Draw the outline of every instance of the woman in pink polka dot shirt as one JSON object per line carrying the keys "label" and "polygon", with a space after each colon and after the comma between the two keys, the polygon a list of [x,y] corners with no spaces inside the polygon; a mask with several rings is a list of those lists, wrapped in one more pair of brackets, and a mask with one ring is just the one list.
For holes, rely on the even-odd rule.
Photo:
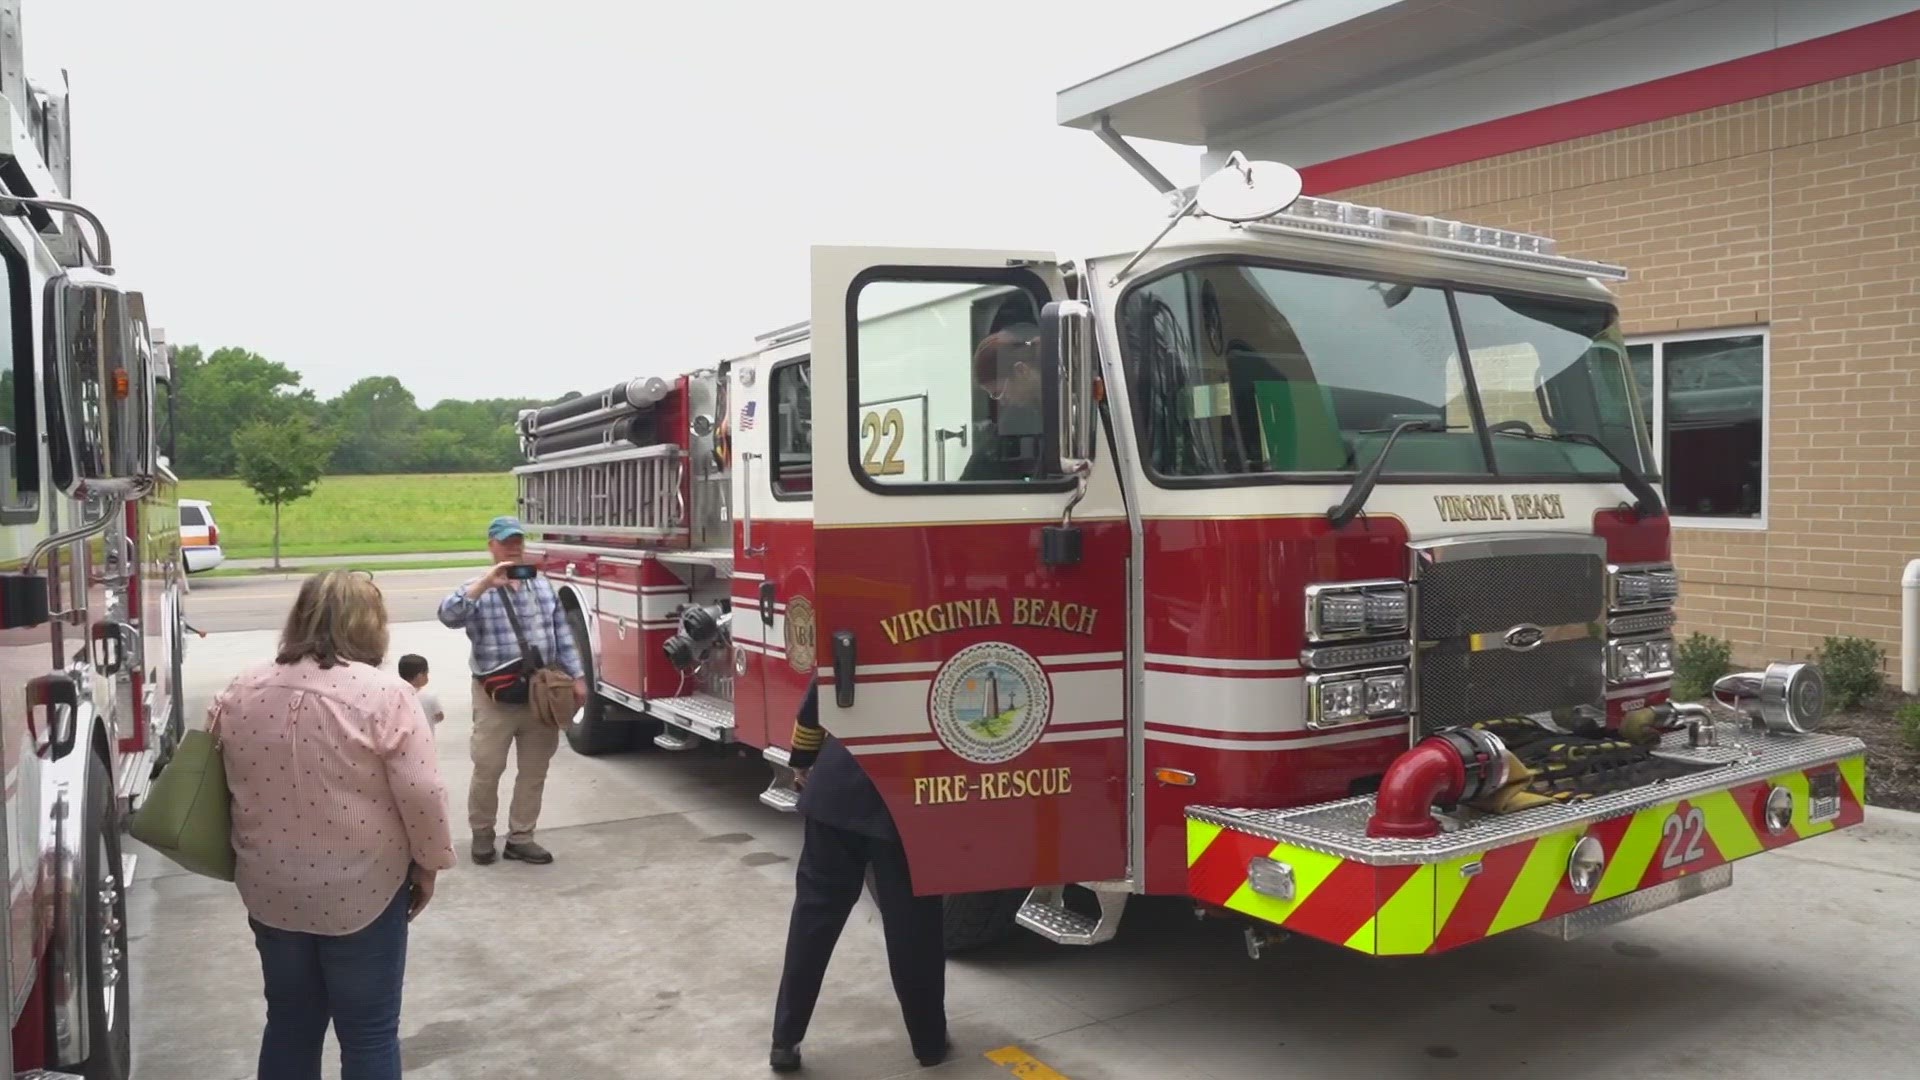
{"label": "woman in pink polka dot shirt", "polygon": [[387,617],[383,599],[369,575],[333,570],[305,581],[289,615],[275,659],[244,672],[218,697],[209,712],[209,724],[220,740],[230,789],[237,882],[262,960],[268,1016],[258,1062],[262,1080],[319,1080],[326,1029],[332,1024],[339,1042],[343,1080],[399,1080],[401,1069],[398,1031],[409,922],[430,902],[437,873],[455,865],[445,787],[436,764],[432,732],[410,685],[380,667],[388,647]]}

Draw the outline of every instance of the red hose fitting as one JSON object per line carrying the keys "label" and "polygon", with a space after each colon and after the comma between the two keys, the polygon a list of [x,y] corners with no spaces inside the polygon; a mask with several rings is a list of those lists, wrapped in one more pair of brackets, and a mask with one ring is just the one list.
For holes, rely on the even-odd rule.
{"label": "red hose fitting", "polygon": [[1436,836],[1441,830],[1432,813],[1433,807],[1449,808],[1497,789],[1506,782],[1506,749],[1497,737],[1478,729],[1452,728],[1428,737],[1394,760],[1384,775],[1366,831],[1369,838],[1420,839]]}

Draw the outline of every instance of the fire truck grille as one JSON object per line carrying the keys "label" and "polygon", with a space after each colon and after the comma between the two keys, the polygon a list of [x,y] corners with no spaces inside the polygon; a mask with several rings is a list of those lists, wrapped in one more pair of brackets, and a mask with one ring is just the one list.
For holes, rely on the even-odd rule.
{"label": "fire truck grille", "polygon": [[[1592,537],[1560,536],[1477,540],[1456,546],[1438,545],[1417,551],[1418,701],[1423,728],[1429,731],[1486,719],[1603,703],[1606,564],[1601,543]],[[1527,627],[1539,630],[1537,645]]]}

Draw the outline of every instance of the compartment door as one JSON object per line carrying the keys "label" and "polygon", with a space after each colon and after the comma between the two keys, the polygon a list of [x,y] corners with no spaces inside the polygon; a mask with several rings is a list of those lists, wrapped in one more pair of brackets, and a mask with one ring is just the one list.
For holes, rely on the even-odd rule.
{"label": "compartment door", "polygon": [[[946,893],[1118,878],[1126,874],[1127,724],[1124,686],[1128,537],[1112,462],[1098,459],[1087,497],[1075,511],[1085,549],[1079,565],[1048,568],[1041,560],[1041,529],[1057,524],[1074,486],[1050,463],[1038,329],[1043,305],[1063,296],[1052,255],[1027,252],[816,247],[812,253],[812,436],[818,657],[823,725],[854,752],[885,798],[906,842],[917,892]],[[842,641],[852,643],[851,680],[834,677]]]}

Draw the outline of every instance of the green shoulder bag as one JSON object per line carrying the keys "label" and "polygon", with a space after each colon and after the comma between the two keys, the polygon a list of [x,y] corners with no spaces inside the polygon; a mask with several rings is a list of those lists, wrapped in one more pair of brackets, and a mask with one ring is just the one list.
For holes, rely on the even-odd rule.
{"label": "green shoulder bag", "polygon": [[206,731],[188,730],[168,764],[154,782],[130,824],[131,835],[190,872],[226,881],[235,880],[235,857],[231,841],[230,797],[218,738]]}

